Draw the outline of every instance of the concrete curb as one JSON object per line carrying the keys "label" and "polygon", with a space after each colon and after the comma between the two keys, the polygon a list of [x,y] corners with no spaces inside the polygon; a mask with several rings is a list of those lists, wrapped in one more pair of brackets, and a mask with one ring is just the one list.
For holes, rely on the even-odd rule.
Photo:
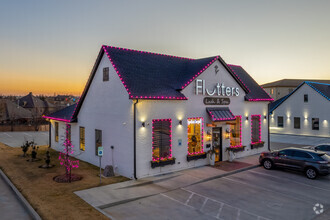
{"label": "concrete curb", "polygon": [[41,220],[41,218],[38,214],[27,201],[23,196],[17,189],[13,184],[3,172],[0,168],[0,175],[2,178],[6,183],[13,191],[18,199],[23,205],[25,209],[26,209],[33,219],[37,220]]}

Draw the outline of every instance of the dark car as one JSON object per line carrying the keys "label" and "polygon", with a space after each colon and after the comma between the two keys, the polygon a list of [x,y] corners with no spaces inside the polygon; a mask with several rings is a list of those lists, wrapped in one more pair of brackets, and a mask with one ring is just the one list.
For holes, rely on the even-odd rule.
{"label": "dark car", "polygon": [[326,175],[330,174],[330,157],[323,152],[313,150],[309,149],[293,148],[286,148],[278,151],[266,152],[261,153],[259,160],[260,164],[266,169],[271,169],[275,167],[280,167],[304,172],[308,179],[315,179],[319,175]]}

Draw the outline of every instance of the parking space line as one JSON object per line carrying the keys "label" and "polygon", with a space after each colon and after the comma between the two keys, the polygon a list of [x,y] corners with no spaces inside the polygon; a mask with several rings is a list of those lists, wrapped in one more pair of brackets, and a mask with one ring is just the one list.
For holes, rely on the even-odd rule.
{"label": "parking space line", "polygon": [[239,220],[240,216],[240,209],[238,209],[237,218],[235,219]]}
{"label": "parking space line", "polygon": [[280,194],[284,196],[292,199],[302,201],[300,202],[308,203],[312,205],[315,205],[315,201],[313,204],[313,202],[309,202],[305,200],[300,199],[292,196],[290,196],[287,194],[277,191],[276,191],[262,187],[255,185],[236,180],[226,177],[222,177],[222,179],[225,179],[230,181],[235,182],[240,184],[249,186],[253,188],[257,188],[267,191],[271,192],[275,194]]}
{"label": "parking space line", "polygon": [[217,219],[221,218],[220,217],[220,215],[224,205],[224,203],[221,203],[220,207],[216,216]]}
{"label": "parking space line", "polygon": [[279,177],[268,174],[258,172],[250,170],[248,170],[248,172],[260,174],[261,175],[273,177],[277,179],[285,179],[291,181],[291,182],[306,186],[317,189],[322,190],[329,192],[330,192],[330,190],[315,186],[304,183],[299,182],[294,180],[292,180],[288,178],[283,177]]}
{"label": "parking space line", "polygon": [[22,134],[32,137],[32,135],[25,133]]}
{"label": "parking space line", "polygon": [[209,198],[205,198],[205,200],[202,205],[200,209],[201,212],[202,210],[206,204],[208,199]]}
{"label": "parking space line", "polygon": [[12,136],[6,133],[3,133],[9,137],[13,137]]}
{"label": "parking space line", "polygon": [[186,199],[185,205],[187,205],[194,194],[192,191],[191,194],[187,200]]}

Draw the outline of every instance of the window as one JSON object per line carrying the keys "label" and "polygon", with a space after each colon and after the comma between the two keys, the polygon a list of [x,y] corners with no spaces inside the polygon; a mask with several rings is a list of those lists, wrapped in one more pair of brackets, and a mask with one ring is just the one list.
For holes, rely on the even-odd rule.
{"label": "window", "polygon": [[231,123],[230,126],[230,146],[240,146],[242,145],[241,132],[241,116],[236,116],[236,118],[235,122]]}
{"label": "window", "polygon": [[67,124],[66,127],[66,139],[70,140],[71,142],[71,125]]}
{"label": "window", "polygon": [[274,89],[271,89],[271,93],[273,96],[274,92]]}
{"label": "window", "polygon": [[172,158],[171,147],[172,147],[171,138],[171,119],[155,119],[157,120],[152,120],[152,159],[153,161],[157,161],[165,159]]}
{"label": "window", "polygon": [[251,118],[251,143],[257,143],[261,142],[261,116],[259,115],[252,115]]}
{"label": "window", "polygon": [[203,153],[203,118],[188,118],[187,122],[188,126],[188,155],[194,154]]}
{"label": "window", "polygon": [[317,150],[324,151],[330,151],[330,145],[320,145],[314,148]]}
{"label": "window", "polygon": [[279,151],[279,156],[292,156],[293,154],[293,150],[281,150],[283,151]]}
{"label": "window", "polygon": [[307,103],[308,101],[308,94],[304,94],[304,102]]}
{"label": "window", "polygon": [[312,156],[305,152],[299,151],[294,151],[293,154],[294,157],[305,158],[312,158]]}
{"label": "window", "polygon": [[277,122],[277,126],[280,127],[284,127],[284,122],[283,124],[284,119],[283,121],[283,116],[278,116],[277,120],[278,118]]}
{"label": "window", "polygon": [[294,128],[296,129],[300,129],[300,117],[294,117]]}
{"label": "window", "polygon": [[95,129],[95,155],[98,155],[98,147],[101,147],[102,145],[102,130]]}
{"label": "window", "polygon": [[80,127],[79,130],[80,147],[80,150],[85,151],[85,129],[84,127]]}
{"label": "window", "polygon": [[58,142],[59,140],[59,123],[57,122],[55,122],[55,142]]}
{"label": "window", "polygon": [[319,118],[312,118],[312,130],[319,130]]}
{"label": "window", "polygon": [[109,81],[109,67],[105,67],[104,69],[103,67],[103,81]]}

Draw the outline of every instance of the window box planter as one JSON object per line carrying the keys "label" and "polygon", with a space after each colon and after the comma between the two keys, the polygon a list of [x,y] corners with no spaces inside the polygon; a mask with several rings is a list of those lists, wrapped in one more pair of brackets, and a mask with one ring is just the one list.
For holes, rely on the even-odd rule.
{"label": "window box planter", "polygon": [[264,142],[263,141],[259,141],[261,142],[251,144],[251,149],[253,149],[260,148],[264,146]]}
{"label": "window box planter", "polygon": [[192,155],[187,155],[187,160],[188,162],[192,160],[205,159],[207,155],[205,152],[203,153]]}
{"label": "window box planter", "polygon": [[152,168],[161,167],[168,165],[172,165],[175,164],[175,158],[169,158],[171,159],[167,159],[158,161],[151,161],[151,166]]}
{"label": "window box planter", "polygon": [[230,151],[236,153],[237,152],[244,151],[246,146],[240,146],[238,147],[228,147],[227,146],[226,151]]}

